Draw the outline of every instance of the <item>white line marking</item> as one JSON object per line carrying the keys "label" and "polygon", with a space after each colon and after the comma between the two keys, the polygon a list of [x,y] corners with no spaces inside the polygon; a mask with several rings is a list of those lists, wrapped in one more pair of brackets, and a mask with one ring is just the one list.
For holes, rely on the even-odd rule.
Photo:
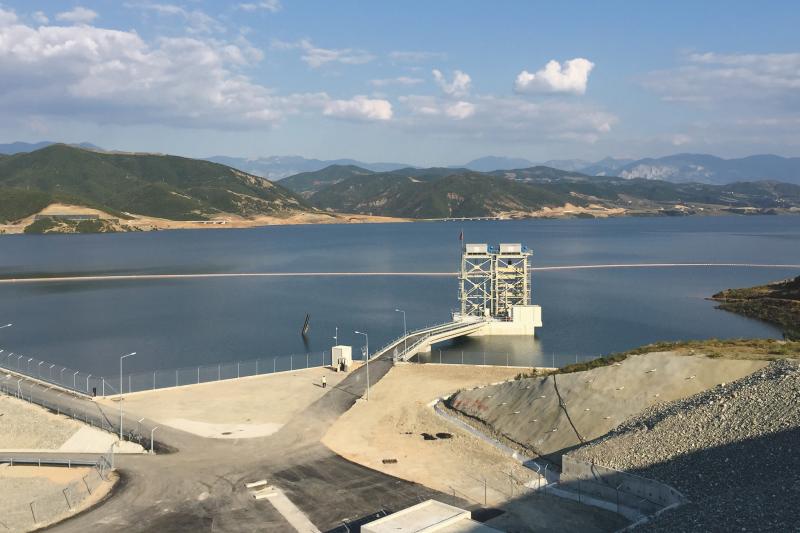
{"label": "white line marking", "polygon": [[321,533],[302,511],[300,511],[278,487],[270,486],[254,494],[255,499],[266,498],[287,521],[295,530],[301,533]]}

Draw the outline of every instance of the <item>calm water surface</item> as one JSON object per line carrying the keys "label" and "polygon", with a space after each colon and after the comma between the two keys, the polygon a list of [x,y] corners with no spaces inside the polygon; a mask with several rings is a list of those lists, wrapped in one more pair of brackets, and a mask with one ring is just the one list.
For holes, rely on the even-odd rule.
{"label": "calm water surface", "polygon": [[[329,349],[336,326],[342,343],[360,345],[355,329],[369,332],[373,349],[402,333],[402,316],[393,309],[406,309],[409,329],[447,320],[457,305],[457,279],[357,277],[353,278],[239,278],[0,285],[0,323],[14,322],[14,327],[0,330],[0,348],[101,375],[115,375],[120,354],[136,350],[139,354],[125,363],[133,372]],[[72,236],[0,236],[0,276],[41,274],[109,274],[283,271],[456,271],[459,265],[459,233],[463,227],[467,242],[523,242],[534,250],[533,266],[653,262],[719,262],[800,263],[800,217],[739,217],[434,223],[304,226]],[[485,350],[490,360],[523,364],[560,364],[656,341],[714,337],[780,337],[780,332],[771,326],[718,310],[704,298],[723,288],[756,284],[799,274],[789,269],[669,268],[539,272],[533,275],[534,302],[543,305],[544,326],[534,339],[496,338],[464,341],[444,346],[443,357],[481,361]],[[307,345],[298,334],[306,313],[311,314],[311,329]]]}

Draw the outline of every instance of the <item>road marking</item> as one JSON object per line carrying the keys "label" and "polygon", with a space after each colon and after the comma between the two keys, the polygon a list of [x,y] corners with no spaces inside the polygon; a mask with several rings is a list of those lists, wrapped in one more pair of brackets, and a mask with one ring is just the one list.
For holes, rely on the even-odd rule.
{"label": "road marking", "polygon": [[302,511],[294,505],[291,501],[279,488],[272,486],[268,486],[258,491],[250,491],[255,499],[267,499],[295,530],[301,533],[321,533]]}

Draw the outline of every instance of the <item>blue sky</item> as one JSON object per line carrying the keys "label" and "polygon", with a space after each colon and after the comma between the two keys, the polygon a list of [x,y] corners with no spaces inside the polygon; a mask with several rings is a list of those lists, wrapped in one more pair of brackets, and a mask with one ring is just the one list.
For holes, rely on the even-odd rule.
{"label": "blue sky", "polygon": [[762,153],[800,156],[800,9],[796,2],[494,2],[464,1],[406,2],[251,0],[230,1],[0,1],[0,142],[23,140],[89,141],[110,149],[168,152],[192,156],[230,155],[247,157],[293,154],[323,158],[352,157],[369,161],[398,161],[417,164],[455,164],[488,154],[546,159],[656,156],[679,152],[702,152],[731,157]]}

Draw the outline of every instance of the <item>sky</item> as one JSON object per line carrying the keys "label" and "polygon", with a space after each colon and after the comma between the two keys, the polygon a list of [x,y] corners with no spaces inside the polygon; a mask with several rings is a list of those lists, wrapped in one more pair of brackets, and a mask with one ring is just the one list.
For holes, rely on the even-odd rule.
{"label": "sky", "polygon": [[402,2],[330,0],[187,0],[173,3],[144,0],[66,1],[0,0],[0,142],[29,141],[91,142],[107,149],[169,153],[193,157],[297,155],[326,159],[343,158],[424,165],[459,164],[486,155],[524,157],[534,161],[576,158],[594,161],[607,156],[638,158],[689,152],[738,157],[760,153],[800,156],[800,5],[796,1],[576,2],[447,0]]}

